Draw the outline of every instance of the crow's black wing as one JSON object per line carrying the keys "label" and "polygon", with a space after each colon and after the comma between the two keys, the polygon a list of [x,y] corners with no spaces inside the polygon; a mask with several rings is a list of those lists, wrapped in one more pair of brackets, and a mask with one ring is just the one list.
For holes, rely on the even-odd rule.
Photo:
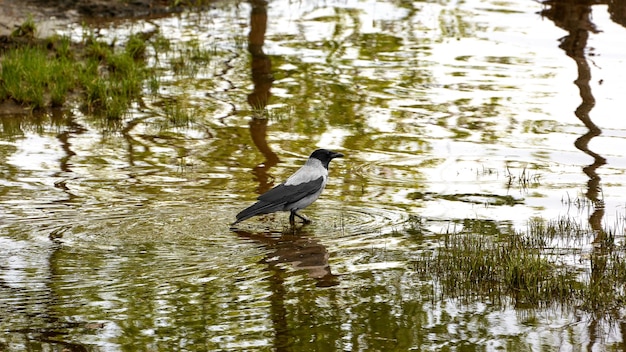
{"label": "crow's black wing", "polygon": [[314,194],[321,189],[324,179],[321,175],[320,177],[314,180],[295,185],[289,185],[281,184],[268,191],[257,198],[259,201],[274,204],[287,204],[295,202],[311,194]]}
{"label": "crow's black wing", "polygon": [[324,178],[321,176],[314,180],[296,185],[290,185],[280,184],[257,198],[257,202],[236,215],[237,220],[232,225],[245,220],[253,216],[270,213],[283,210],[285,205],[296,202],[299,200],[320,190],[323,183]]}

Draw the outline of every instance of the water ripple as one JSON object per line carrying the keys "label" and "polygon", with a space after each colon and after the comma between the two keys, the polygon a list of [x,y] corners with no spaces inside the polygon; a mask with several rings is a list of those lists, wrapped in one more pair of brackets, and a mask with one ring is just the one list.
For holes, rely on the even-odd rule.
{"label": "water ripple", "polygon": [[322,223],[322,219],[330,219],[330,221],[324,221],[320,226],[326,227],[330,226],[336,230],[352,235],[366,234],[371,233],[378,234],[388,232],[403,226],[410,216],[404,209],[390,205],[378,204],[369,207],[356,205],[348,205],[330,202],[326,201],[325,204],[332,203],[323,210],[315,212],[315,217],[321,220],[317,220]]}
{"label": "water ripple", "polygon": [[371,157],[378,159],[364,163],[356,164],[350,168],[349,173],[357,179],[363,180],[363,182],[371,182],[379,184],[415,185],[421,180],[416,177],[415,170],[420,167],[426,162],[434,162],[432,161],[424,161],[424,159],[411,154],[398,153],[392,154],[383,154]]}

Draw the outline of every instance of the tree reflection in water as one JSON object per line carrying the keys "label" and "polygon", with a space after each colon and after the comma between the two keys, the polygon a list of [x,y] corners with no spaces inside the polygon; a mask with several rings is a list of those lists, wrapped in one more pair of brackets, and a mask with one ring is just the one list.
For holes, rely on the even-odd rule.
{"label": "tree reflection in water", "polygon": [[[291,264],[295,269],[305,271],[309,277],[315,279],[317,287],[330,287],[338,285],[337,275],[332,274],[328,261],[329,255],[327,248],[301,228],[292,228],[283,233],[263,232],[257,233],[234,228],[234,231],[239,237],[253,241],[269,251],[259,263],[266,266],[270,275],[268,279],[270,294],[270,311],[274,334],[274,347],[279,351],[289,346],[289,330],[285,299],[287,291],[284,270],[280,264]],[[253,173],[259,183],[257,193],[262,194],[273,186],[267,171],[280,161],[267,142],[267,131],[268,123],[266,108],[270,98],[273,79],[270,59],[263,51],[263,47],[267,24],[267,2],[260,0],[252,0],[251,5],[248,50],[251,55],[251,65],[253,88],[247,99],[253,113],[252,118],[249,123],[251,139],[266,160],[253,168]]]}
{"label": "tree reflection in water", "polygon": [[259,186],[257,192],[261,194],[270,189],[272,186],[267,173],[270,168],[274,166],[280,161],[278,157],[267,143],[267,127],[268,121],[265,109],[271,96],[270,90],[272,85],[273,79],[271,68],[272,67],[270,58],[263,51],[263,47],[267,24],[267,2],[260,0],[251,1],[250,24],[250,30],[248,38],[248,50],[251,55],[251,66],[253,86],[253,90],[248,96],[247,100],[253,112],[253,116],[249,124],[251,137],[254,144],[266,159],[254,168],[253,172],[259,182]]}
{"label": "tree reflection in water", "polygon": [[[602,224],[605,211],[604,201],[602,197],[601,177],[597,173],[598,169],[607,163],[606,158],[590,149],[589,145],[592,139],[602,134],[602,130],[592,121],[590,114],[596,102],[590,84],[592,76],[586,53],[590,33],[600,33],[592,21],[592,5],[598,5],[594,1],[558,0],[545,2],[549,6],[540,13],[551,20],[559,27],[567,31],[568,35],[561,38],[559,47],[565,51],[566,55],[575,61],[578,73],[575,83],[579,90],[580,97],[582,101],[575,111],[575,116],[584,124],[588,131],[577,139],[574,144],[577,149],[592,157],[593,161],[590,165],[583,167],[583,171],[589,178],[585,195],[593,206],[593,210],[589,218],[589,223],[595,234],[593,251],[590,259],[591,273],[589,286],[594,287],[602,287],[601,282],[606,275],[611,275],[608,271],[607,262],[610,252],[614,247],[614,237],[607,234]],[[612,21],[624,25],[626,17],[626,1],[610,1],[608,6]],[[595,345],[598,334],[598,319],[594,319],[589,324],[589,348]],[[620,324],[623,334],[624,325]]]}

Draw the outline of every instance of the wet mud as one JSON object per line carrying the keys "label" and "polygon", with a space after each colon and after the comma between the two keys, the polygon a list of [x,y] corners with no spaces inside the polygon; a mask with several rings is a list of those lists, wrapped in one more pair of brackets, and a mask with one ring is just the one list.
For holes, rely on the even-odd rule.
{"label": "wet mud", "polygon": [[160,16],[174,12],[181,12],[185,6],[172,6],[172,1],[164,0],[143,0],[121,1],[93,0],[61,0],[57,1],[51,0],[0,0],[0,37],[3,43],[7,41],[7,36],[21,24],[32,17],[38,28],[37,36],[44,37],[50,35],[53,29],[71,23],[96,21],[100,20]]}

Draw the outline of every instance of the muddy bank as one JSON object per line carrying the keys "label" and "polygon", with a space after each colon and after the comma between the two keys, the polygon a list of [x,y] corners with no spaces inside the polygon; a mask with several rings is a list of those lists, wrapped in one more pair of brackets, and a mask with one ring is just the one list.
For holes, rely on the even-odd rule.
{"label": "muddy bank", "polygon": [[[184,5],[173,6],[171,0],[138,0],[124,1],[94,0],[25,0],[0,0],[0,36],[8,35],[19,25],[25,22],[31,15],[38,28],[37,36],[44,37],[50,35],[54,29],[70,23],[84,21],[88,22],[97,20],[135,17],[156,16],[182,11]],[[210,5],[211,1],[200,1],[206,5]]]}

